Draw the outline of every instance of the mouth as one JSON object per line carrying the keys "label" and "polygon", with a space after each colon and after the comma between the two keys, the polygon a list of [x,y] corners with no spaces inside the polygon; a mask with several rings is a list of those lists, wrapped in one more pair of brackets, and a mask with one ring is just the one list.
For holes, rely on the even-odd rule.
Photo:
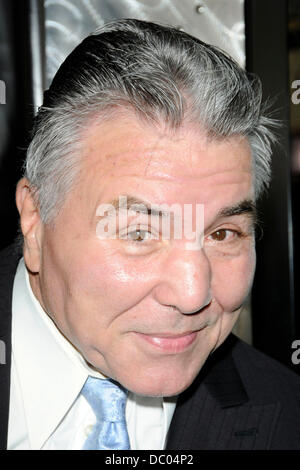
{"label": "mouth", "polygon": [[138,338],[152,346],[158,350],[168,353],[174,354],[182,352],[188,349],[195,341],[200,331],[202,331],[204,328],[198,330],[175,335],[167,333],[159,334],[146,334],[135,332],[135,334]]}

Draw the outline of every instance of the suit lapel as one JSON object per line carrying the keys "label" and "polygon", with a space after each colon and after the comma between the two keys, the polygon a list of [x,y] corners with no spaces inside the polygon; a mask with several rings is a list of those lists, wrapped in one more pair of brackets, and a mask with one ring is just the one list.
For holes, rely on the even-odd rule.
{"label": "suit lapel", "polygon": [[0,337],[2,350],[0,365],[0,449],[5,449],[7,445],[7,435],[8,421],[9,403],[10,381],[11,357],[11,320],[13,283],[18,261],[21,255],[14,245],[1,252],[0,261],[0,333]]}
{"label": "suit lapel", "polygon": [[280,411],[280,403],[262,404],[251,404],[231,354],[238,339],[231,335],[223,344],[209,359],[190,388],[179,396],[177,405],[170,428],[167,444],[167,449],[201,450],[236,449],[267,449]]}

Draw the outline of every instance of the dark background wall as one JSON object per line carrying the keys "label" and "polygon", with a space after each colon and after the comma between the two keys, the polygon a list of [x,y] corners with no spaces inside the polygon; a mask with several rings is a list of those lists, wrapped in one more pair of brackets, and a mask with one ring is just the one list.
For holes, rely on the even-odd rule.
{"label": "dark background wall", "polygon": [[29,18],[28,1],[15,1],[11,2],[0,0],[0,79],[4,81],[6,90],[6,102],[0,105],[0,222],[1,226],[0,239],[0,248],[4,247],[13,241],[17,231],[17,212],[15,208],[14,198],[15,186],[21,174],[22,162],[32,123],[33,113],[31,91],[31,57],[28,40],[29,36]]}
{"label": "dark background wall", "polygon": [[272,107],[273,113],[282,123],[277,132],[280,145],[274,146],[272,168],[273,177],[269,193],[260,203],[258,208],[263,220],[263,238],[257,242],[257,266],[255,280],[252,292],[252,309],[253,343],[256,347],[292,367],[291,358],[291,344],[296,335],[294,284],[293,235],[291,196],[290,121],[290,94],[288,56],[288,2],[280,0],[247,0],[245,5],[246,31],[246,69],[259,75],[263,83],[264,98],[273,97],[274,101]]}

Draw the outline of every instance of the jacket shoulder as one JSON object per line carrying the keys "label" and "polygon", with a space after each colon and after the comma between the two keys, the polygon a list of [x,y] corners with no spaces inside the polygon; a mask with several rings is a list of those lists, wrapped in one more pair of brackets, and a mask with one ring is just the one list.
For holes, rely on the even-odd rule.
{"label": "jacket shoulder", "polygon": [[[276,360],[268,356],[254,347],[238,339],[232,352],[233,359],[238,369],[243,382],[250,396],[259,400],[259,394],[263,395],[262,399],[269,397],[276,397],[281,398],[284,396],[291,395],[300,403],[300,376],[287,367]],[[296,390],[299,393],[295,394]]]}
{"label": "jacket shoulder", "polygon": [[274,432],[269,449],[300,449],[300,377],[294,372],[274,359],[267,356],[253,347],[239,340],[233,352],[233,358],[249,398],[251,406],[260,405],[267,403],[272,404],[277,407],[278,411],[276,426],[274,426]]}
{"label": "jacket shoulder", "polygon": [[0,363],[0,420],[1,424],[0,431],[0,449],[5,449],[7,441],[8,412],[9,408],[10,378],[11,354],[11,331],[12,309],[12,295],[14,278],[18,263],[19,260],[22,255],[21,251],[16,245],[12,245],[0,252],[0,290],[1,294],[0,309],[0,340],[5,344],[5,354],[4,363]]}

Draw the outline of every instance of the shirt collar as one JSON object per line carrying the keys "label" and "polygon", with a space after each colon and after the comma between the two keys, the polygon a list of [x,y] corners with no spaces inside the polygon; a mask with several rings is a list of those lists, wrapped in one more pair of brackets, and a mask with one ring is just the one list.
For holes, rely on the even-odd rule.
{"label": "shirt collar", "polygon": [[39,449],[50,436],[75,401],[89,375],[97,377],[104,378],[101,374],[91,369],[78,351],[68,342],[45,312],[35,297],[30,286],[28,273],[23,259],[19,263],[15,278],[13,290],[13,330],[12,345],[14,358],[20,383],[31,448]]}

